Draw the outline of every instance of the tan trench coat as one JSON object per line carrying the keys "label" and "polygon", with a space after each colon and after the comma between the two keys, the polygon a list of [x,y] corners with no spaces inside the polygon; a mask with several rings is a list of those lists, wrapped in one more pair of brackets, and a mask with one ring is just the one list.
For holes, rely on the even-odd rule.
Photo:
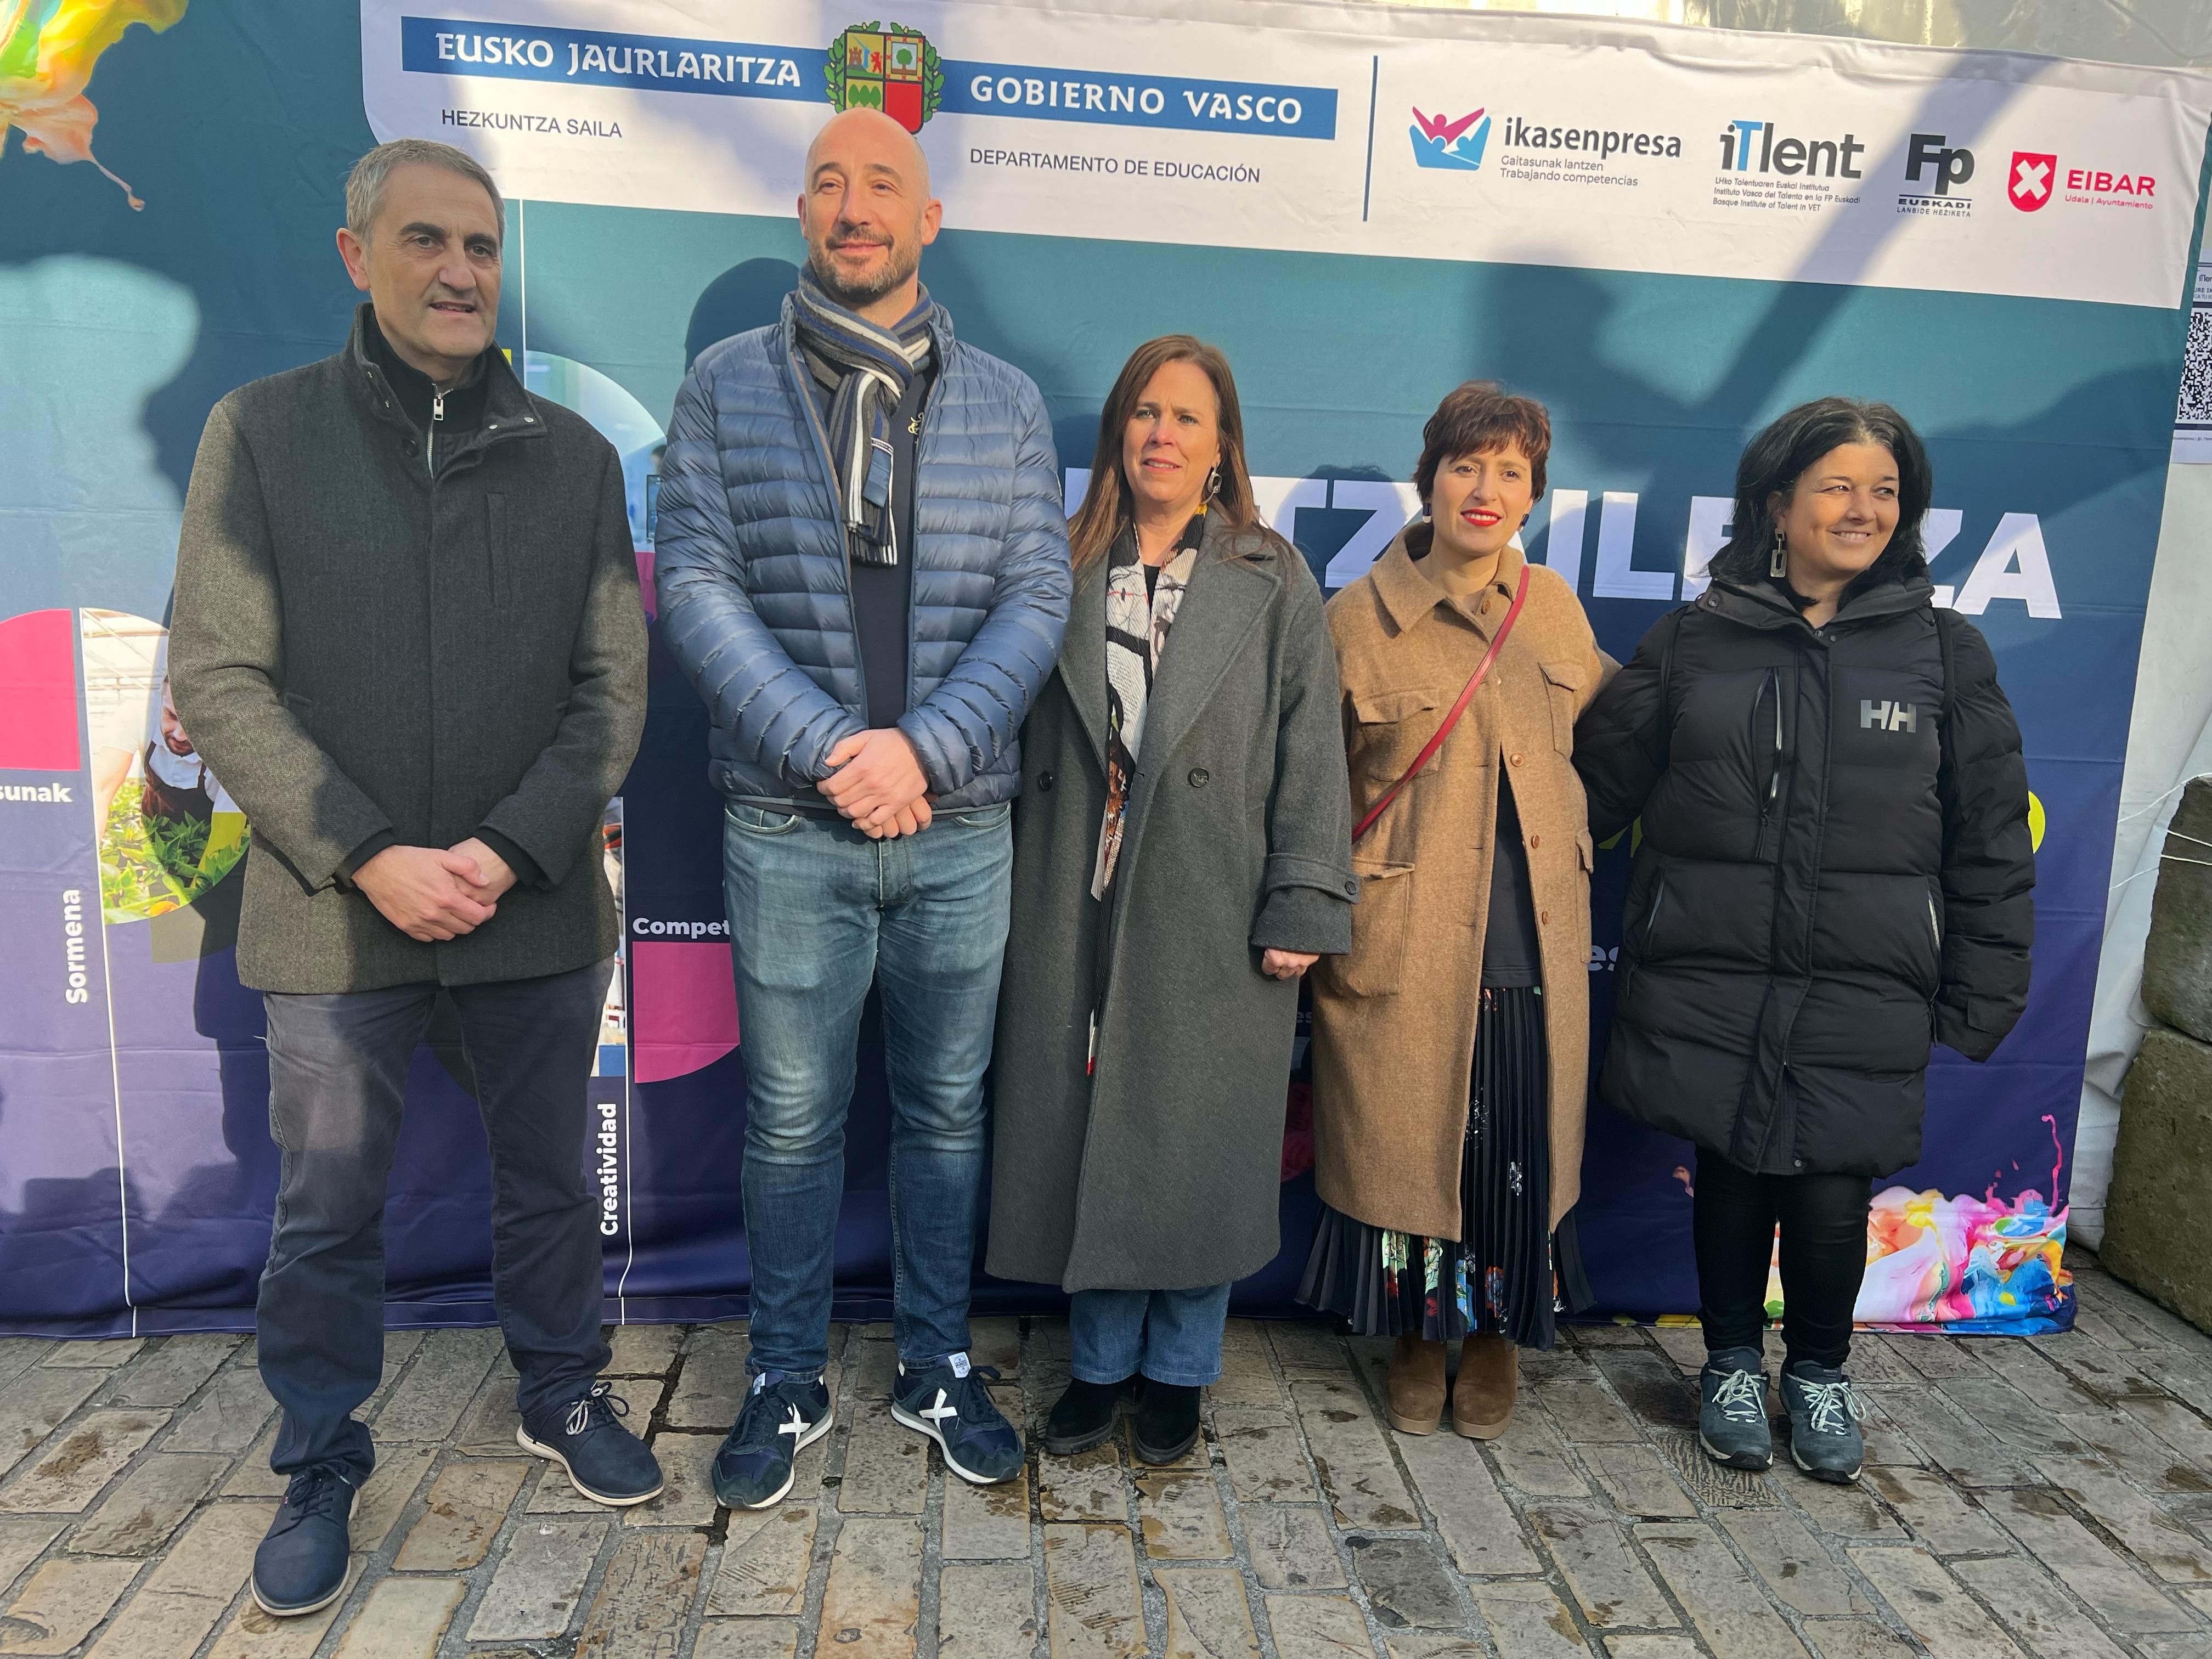
{"label": "tan trench coat", "polygon": [[[1342,1212],[1371,1224],[1443,1238],[1461,1237],[1461,1169],[1491,878],[1500,767],[1508,769],[1528,851],[1540,949],[1550,1066],[1551,1212],[1553,1224],[1577,1200],[1585,1121],[1592,849],[1582,784],[1570,761],[1576,720],[1615,665],[1598,648],[1576,593],[1558,574],[1535,566],[1522,614],[1481,689],[1443,747],[1352,851],[1362,886],[1350,953],[1326,958],[1313,977],[1313,1057],[1316,1178],[1320,1197]],[[1503,620],[1525,560],[1507,548],[1493,586],[1463,601],[1449,600],[1419,572],[1401,534],[1370,571],[1331,600],[1327,615],[1339,660],[1355,823],[1409,764],[1441,725]]]}

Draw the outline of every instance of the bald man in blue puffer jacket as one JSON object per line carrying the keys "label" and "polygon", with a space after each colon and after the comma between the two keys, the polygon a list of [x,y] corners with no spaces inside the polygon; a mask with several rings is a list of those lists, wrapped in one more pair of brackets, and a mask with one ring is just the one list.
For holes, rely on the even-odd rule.
{"label": "bald man in blue puffer jacket", "polygon": [[982,1095],[1007,927],[1019,726],[1058,657],[1073,586],[1058,464],[1040,392],[1020,371],[955,339],[949,318],[919,283],[919,262],[941,218],[921,147],[882,112],[857,108],[832,117],[809,148],[798,207],[809,261],[777,324],[726,339],[699,356],[679,396],[664,459],[657,557],[661,635],[711,712],[710,776],[726,797],[724,872],[747,1085],[743,1199],[751,1266],[750,1389],[713,1469],[717,1496],[731,1507],[768,1507],[790,1491],[796,1454],[831,1427],[825,1364],[846,1127],[861,1009],[872,984],[880,987],[890,1090],[896,1419],[939,1444],[950,1473],[979,1485],[1012,1478],[1024,1451],[969,1359],[968,1304],[984,1141]]}

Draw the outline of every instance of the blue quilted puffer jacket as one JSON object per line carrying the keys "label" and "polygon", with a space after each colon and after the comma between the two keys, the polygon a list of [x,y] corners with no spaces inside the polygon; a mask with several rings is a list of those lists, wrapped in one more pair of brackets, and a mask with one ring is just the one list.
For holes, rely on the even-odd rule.
{"label": "blue quilted puffer jacket", "polygon": [[[660,635],[711,711],[710,776],[729,797],[783,800],[826,775],[829,752],[866,726],[842,520],[830,483],[833,468],[805,416],[792,304],[787,299],[781,324],[728,337],[699,355],[678,398],[662,465],[656,557]],[[1011,799],[1019,792],[1018,727],[1059,655],[1073,580],[1057,459],[1039,390],[1025,374],[955,339],[941,320],[935,331],[938,372],[925,411],[916,483],[908,712],[898,723],[917,750],[937,811],[968,810]]]}

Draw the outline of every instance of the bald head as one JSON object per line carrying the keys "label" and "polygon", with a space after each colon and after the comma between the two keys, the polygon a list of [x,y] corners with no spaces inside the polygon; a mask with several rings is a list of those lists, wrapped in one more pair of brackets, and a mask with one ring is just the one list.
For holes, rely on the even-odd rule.
{"label": "bald head", "polygon": [[857,106],[833,115],[817,133],[805,152],[805,177],[811,185],[818,166],[828,163],[890,170],[909,182],[922,200],[931,196],[931,178],[927,159],[916,137],[882,111]]}
{"label": "bald head", "polygon": [[910,310],[918,298],[918,271],[921,249],[935,240],[941,220],[941,206],[933,197],[927,161],[915,137],[881,111],[857,107],[835,115],[819,131],[808,148],[798,216],[809,250],[809,267],[824,290],[837,302],[880,324],[895,324]]}

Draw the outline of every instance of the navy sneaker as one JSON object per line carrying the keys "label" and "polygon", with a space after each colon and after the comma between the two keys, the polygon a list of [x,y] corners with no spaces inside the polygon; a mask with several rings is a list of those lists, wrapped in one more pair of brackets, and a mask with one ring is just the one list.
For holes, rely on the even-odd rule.
{"label": "navy sneaker", "polygon": [[833,1423],[830,1395],[820,1378],[802,1382],[770,1370],[756,1375],[739,1416],[715,1457],[711,1475],[718,1502],[729,1508],[762,1509],[777,1503],[791,1491],[797,1453],[828,1433]]}
{"label": "navy sneaker", "polygon": [[264,1539],[257,1548],[252,1574],[253,1599],[264,1612],[279,1618],[302,1616],[327,1607],[344,1593],[349,1573],[349,1522],[356,1495],[356,1479],[334,1464],[316,1465],[295,1475]]}
{"label": "navy sneaker", "polygon": [[1699,1438],[1705,1452],[1717,1461],[1731,1468],[1765,1471],[1772,1462],[1771,1437],[1767,1418],[1762,1354],[1758,1348],[1746,1347],[1711,1352],[1700,1375]]}
{"label": "navy sneaker", "polygon": [[1795,1361],[1784,1368],[1780,1382],[1781,1395],[1790,1420],[1790,1455],[1799,1468],[1816,1479],[1842,1485],[1856,1480],[1864,1462],[1864,1439],[1859,1426],[1865,1411],[1840,1369]]}
{"label": "navy sneaker", "polygon": [[516,1432],[522,1449],[562,1465],[577,1492],[595,1502],[617,1508],[645,1503],[663,1492],[663,1475],[653,1452],[617,1419],[629,1413],[626,1401],[611,1393],[609,1382],[600,1379],[574,1401],[540,1408],[526,1416]]}
{"label": "navy sneaker", "polygon": [[949,1470],[973,1485],[991,1485],[1008,1480],[1022,1468],[1025,1454],[1020,1437],[992,1401],[986,1384],[1000,1378],[995,1367],[972,1367],[965,1353],[958,1353],[924,1370],[911,1371],[902,1359],[894,1388],[891,1413],[896,1421],[937,1441]]}

